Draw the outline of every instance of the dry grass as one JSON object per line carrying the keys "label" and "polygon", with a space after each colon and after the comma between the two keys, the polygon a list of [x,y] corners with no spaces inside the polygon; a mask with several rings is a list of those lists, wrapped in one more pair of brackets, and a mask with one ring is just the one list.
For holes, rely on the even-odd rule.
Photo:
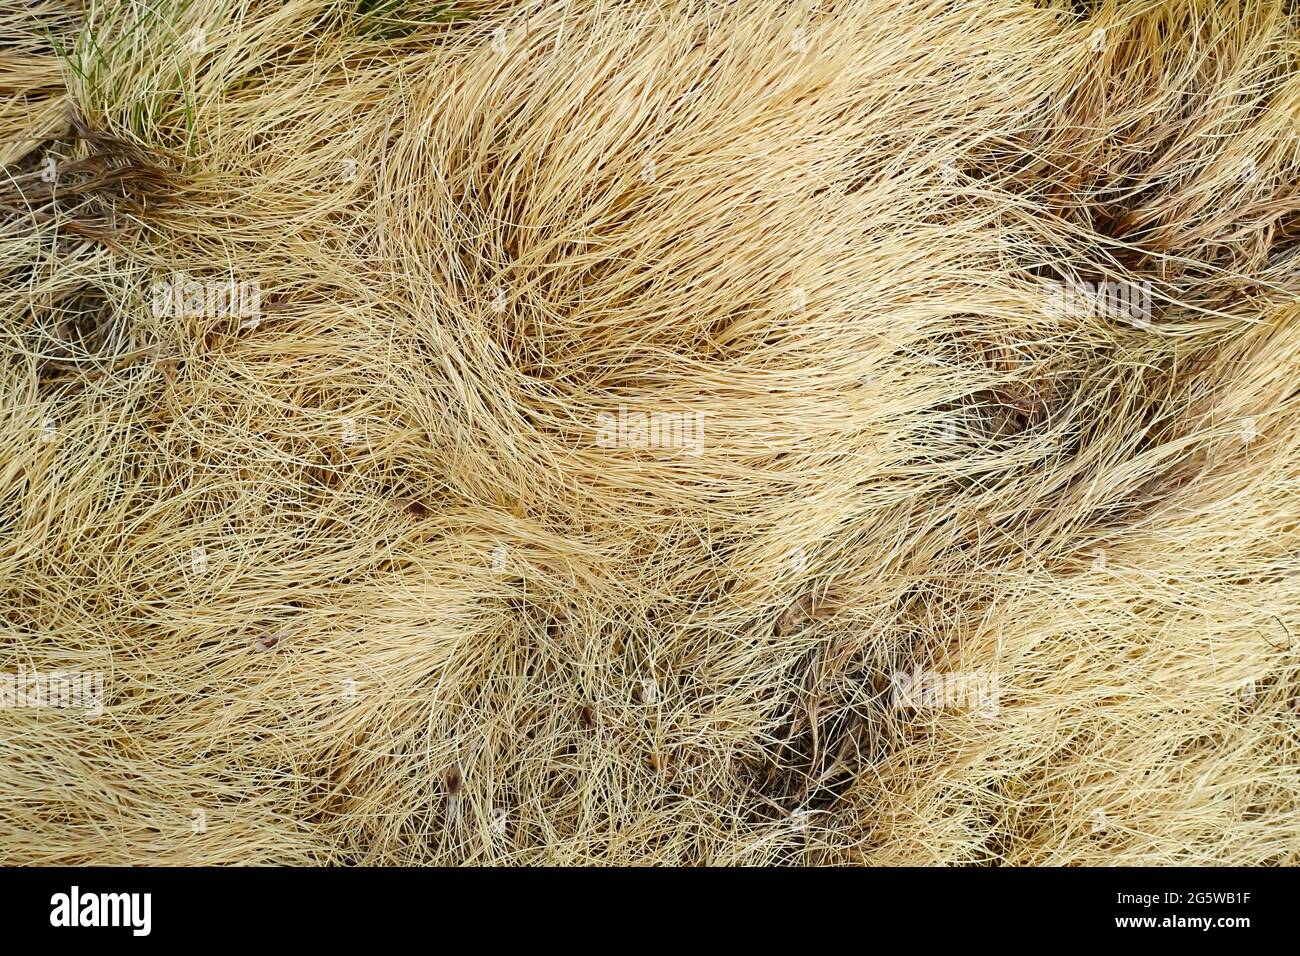
{"label": "dry grass", "polygon": [[[1279,864],[1300,862],[1300,403],[1300,87],[1297,19],[1274,0],[1037,4],[1022,0],[373,2],[0,0],[0,235],[0,670],[102,672],[104,710],[0,709],[0,859],[12,863],[742,863]],[[180,273],[260,284],[261,324],[226,315],[155,315],[150,283]],[[604,447],[598,424],[620,410],[704,415],[698,448]],[[914,670],[997,678],[997,707],[898,706],[891,681]],[[1150,322],[1051,307],[1045,280],[1149,284]]]}

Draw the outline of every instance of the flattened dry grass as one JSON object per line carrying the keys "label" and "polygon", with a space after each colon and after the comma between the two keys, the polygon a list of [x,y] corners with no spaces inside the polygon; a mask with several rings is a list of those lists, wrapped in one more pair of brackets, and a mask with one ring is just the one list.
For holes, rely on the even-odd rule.
{"label": "flattened dry grass", "polygon": [[[104,711],[0,708],[0,859],[10,863],[1295,864],[1300,858],[1300,577],[1300,217],[1300,31],[1281,0],[1037,4],[1021,0],[365,2],[0,2],[0,414],[0,671],[103,673]],[[261,318],[155,314],[151,283],[176,275],[258,283]],[[698,448],[606,446],[597,423],[624,414],[703,415]],[[898,704],[898,674],[996,677],[996,708]],[[1058,306],[1050,291],[1066,280],[1149,290],[1147,320]]]}

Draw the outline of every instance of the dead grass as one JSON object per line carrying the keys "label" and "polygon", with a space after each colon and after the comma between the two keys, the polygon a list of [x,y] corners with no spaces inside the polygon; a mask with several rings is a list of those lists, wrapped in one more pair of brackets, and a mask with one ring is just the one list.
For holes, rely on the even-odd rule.
{"label": "dead grass", "polygon": [[[1294,864],[1300,860],[1299,588],[1300,90],[1296,20],[1274,0],[1050,4],[1003,0],[344,3],[317,1],[0,3],[0,151],[0,671],[103,673],[104,710],[0,709],[0,859],[10,863]],[[261,317],[154,314],[150,283],[177,275],[258,283]],[[598,423],[623,414],[703,415],[699,447],[606,447]],[[899,674],[995,677],[997,706],[898,705]],[[1072,280],[1149,290],[1149,320],[1053,306],[1050,283]]]}

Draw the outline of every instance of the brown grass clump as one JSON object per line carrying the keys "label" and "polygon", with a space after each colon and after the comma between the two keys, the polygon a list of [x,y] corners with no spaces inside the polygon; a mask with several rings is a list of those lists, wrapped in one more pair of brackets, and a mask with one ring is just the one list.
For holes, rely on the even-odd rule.
{"label": "brown grass clump", "polygon": [[[0,672],[100,674],[103,706],[0,708],[0,858],[9,863],[1293,864],[1300,861],[1300,401],[1300,25],[1282,0],[1035,3],[1024,0],[667,0],[661,3],[282,0],[0,2],[0,230]],[[256,289],[252,299],[159,300],[187,287]]]}

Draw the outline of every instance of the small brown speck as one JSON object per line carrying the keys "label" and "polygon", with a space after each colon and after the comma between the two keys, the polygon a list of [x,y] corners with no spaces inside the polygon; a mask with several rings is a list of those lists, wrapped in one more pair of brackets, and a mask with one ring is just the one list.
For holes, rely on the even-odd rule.
{"label": "small brown speck", "polygon": [[453,767],[446,773],[446,787],[448,795],[454,797],[460,792],[463,783],[463,779],[461,771],[459,767]]}
{"label": "small brown speck", "polygon": [[424,504],[417,500],[413,499],[407,504],[407,511],[412,515],[418,517],[424,517],[429,513],[429,509]]}
{"label": "small brown speck", "polygon": [[263,653],[268,652],[275,648],[281,639],[276,635],[261,637],[255,641],[253,645],[254,652]]}

